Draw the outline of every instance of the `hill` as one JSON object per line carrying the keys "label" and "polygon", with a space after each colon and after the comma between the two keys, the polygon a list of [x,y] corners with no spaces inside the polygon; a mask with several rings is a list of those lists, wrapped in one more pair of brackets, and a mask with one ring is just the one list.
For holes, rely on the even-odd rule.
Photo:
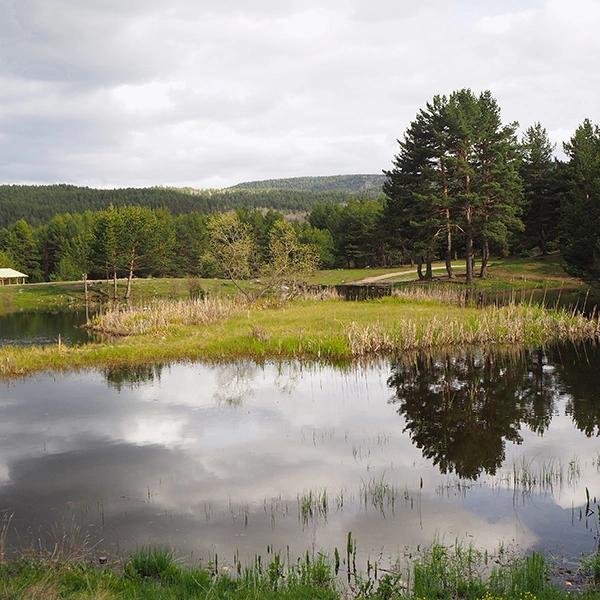
{"label": "hill", "polygon": [[385,176],[381,174],[351,174],[345,175],[306,177],[299,177],[279,179],[273,179],[240,183],[227,189],[280,190],[287,190],[321,192],[341,192],[366,194],[370,196],[375,196],[381,193]]}
{"label": "hill", "polygon": [[308,212],[316,203],[331,202],[343,202],[356,195],[342,189],[318,190],[314,189],[238,187],[221,190],[205,190],[166,188],[143,188],[97,189],[64,184],[52,185],[0,185],[0,227],[5,226],[23,217],[33,225],[44,223],[56,214],[71,212],[84,212],[88,210],[99,210],[114,205],[137,204],[154,208],[164,208],[175,214],[194,212],[214,212],[242,207],[274,209],[284,212]]}

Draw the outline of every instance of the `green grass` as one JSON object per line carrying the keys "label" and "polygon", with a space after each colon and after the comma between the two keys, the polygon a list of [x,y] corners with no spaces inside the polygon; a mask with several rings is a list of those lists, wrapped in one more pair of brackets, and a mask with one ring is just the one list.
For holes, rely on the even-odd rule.
{"label": "green grass", "polygon": [[[240,563],[227,567],[216,564],[204,568],[181,565],[168,550],[142,549],[123,564],[117,563],[101,566],[84,563],[53,562],[38,560],[21,560],[0,565],[0,597],[4,600],[311,600],[340,600],[352,598],[366,600],[567,600],[572,594],[547,578],[549,570],[544,556],[536,553],[523,558],[508,557],[501,552],[493,558],[470,547],[455,546],[448,548],[438,544],[411,560],[406,566],[380,572],[370,567],[362,574],[356,571],[352,552],[340,560],[339,551],[333,561],[322,555],[311,557],[308,553],[304,559],[290,563],[277,554],[266,564],[257,558],[251,567],[242,567]],[[583,583],[584,589],[577,597],[587,600],[600,597],[592,579]]]}
{"label": "green grass", "polygon": [[[84,291],[82,282],[52,282],[35,284],[0,286],[0,315],[20,311],[56,311],[80,308],[84,305]],[[176,278],[151,278],[147,279],[135,279],[133,285],[132,302],[144,302],[154,298],[188,298],[194,287],[198,285],[207,293],[229,296],[239,292],[231,281],[217,279]],[[113,292],[112,282],[90,282],[90,297],[92,302],[112,298]],[[120,279],[117,286],[118,297],[123,298],[127,281]],[[252,287],[252,282],[244,282],[245,287]]]}
{"label": "green grass", "polygon": [[[490,307],[480,308],[455,306],[439,301],[388,297],[364,302],[350,302],[339,300],[298,300],[281,306],[236,308],[228,318],[198,325],[188,325],[173,319],[155,329],[140,329],[148,333],[78,346],[55,346],[20,348],[10,347],[0,348],[0,375],[6,377],[22,375],[40,370],[129,365],[186,360],[288,359],[292,358],[344,362],[368,355],[389,355],[404,351],[454,345],[485,344],[537,345],[556,341],[594,339],[598,336],[598,324],[580,315],[526,306]],[[134,322],[147,317],[148,311],[140,310],[134,317]]]}

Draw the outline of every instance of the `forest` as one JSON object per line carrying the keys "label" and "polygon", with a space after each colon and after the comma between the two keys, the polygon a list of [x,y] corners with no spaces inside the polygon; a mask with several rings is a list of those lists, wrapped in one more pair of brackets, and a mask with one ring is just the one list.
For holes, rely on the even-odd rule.
{"label": "forest", "polygon": [[[299,244],[312,247],[322,268],[345,268],[415,264],[420,278],[431,279],[433,260],[446,260],[448,278],[454,278],[452,260],[465,259],[467,284],[477,277],[486,278],[490,256],[546,254],[560,252],[569,273],[591,280],[600,279],[600,128],[586,118],[563,146],[564,158],[559,160],[545,128],[539,123],[529,126],[519,140],[517,123],[503,123],[499,105],[489,91],[478,94],[461,89],[447,96],[436,96],[420,110],[400,140],[391,168],[383,174],[383,193],[375,196],[337,191],[237,189],[195,194],[165,189],[96,190],[66,186],[5,186],[0,189],[0,261],[29,274],[32,281],[79,279],[84,272],[93,277],[193,275],[207,277],[224,275],[209,238],[216,213],[233,211],[232,227],[250,237],[256,249],[257,262],[248,266],[247,276],[255,276],[268,258],[272,230],[285,222]],[[364,179],[353,179],[355,187],[365,184]]]}
{"label": "forest", "polygon": [[167,188],[163,187],[145,188],[98,189],[63,184],[51,185],[0,185],[0,226],[4,227],[22,218],[34,225],[44,224],[56,214],[103,210],[111,206],[139,205],[159,209],[165,209],[174,215],[194,212],[207,213],[231,210],[239,207],[273,209],[289,212],[306,212],[319,202],[340,203],[357,196],[358,190],[328,190],[260,188],[246,188],[238,187],[219,190],[198,190],[190,188]]}

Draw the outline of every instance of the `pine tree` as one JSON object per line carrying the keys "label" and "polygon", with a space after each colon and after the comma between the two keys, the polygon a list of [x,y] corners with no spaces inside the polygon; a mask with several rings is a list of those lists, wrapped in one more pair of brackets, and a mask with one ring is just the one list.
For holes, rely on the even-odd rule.
{"label": "pine tree", "polygon": [[566,191],[562,213],[561,251],[569,271],[578,276],[590,277],[596,279],[600,278],[600,128],[587,119],[577,129],[570,141],[564,144],[564,150],[569,159],[565,168],[566,184]]}
{"label": "pine tree", "polygon": [[[438,237],[442,231],[446,234],[446,260],[448,275],[452,276],[451,262],[452,252],[451,215],[452,199],[449,194],[448,173],[445,154],[447,130],[443,114],[448,100],[442,96],[436,96],[418,114],[407,130],[403,139],[398,141],[400,150],[393,160],[393,169],[385,172],[387,178],[384,184],[384,191],[388,199],[383,212],[383,220],[390,235],[389,242],[391,246],[409,245],[417,259],[419,277],[431,279],[431,264],[439,245]],[[426,275],[422,273],[421,264],[424,259],[426,266]]]}
{"label": "pine tree", "polygon": [[520,171],[524,187],[526,240],[527,246],[536,245],[545,256],[558,236],[558,226],[560,206],[560,197],[557,187],[557,179],[558,169],[557,162],[553,157],[554,145],[550,142],[546,129],[538,122],[528,128],[523,137],[522,144],[522,163]]}

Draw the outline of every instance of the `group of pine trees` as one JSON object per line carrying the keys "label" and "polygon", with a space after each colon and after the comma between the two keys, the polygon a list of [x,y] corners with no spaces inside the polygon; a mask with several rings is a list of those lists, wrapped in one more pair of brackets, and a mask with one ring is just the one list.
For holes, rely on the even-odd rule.
{"label": "group of pine trees", "polygon": [[[466,261],[466,280],[486,276],[490,255],[546,253],[560,251],[569,271],[579,276],[600,280],[600,128],[586,119],[564,146],[565,160],[557,160],[546,130],[538,123],[528,128],[519,141],[516,123],[503,124],[498,104],[489,91],[478,94],[464,88],[447,96],[435,96],[417,115],[403,136],[391,170],[385,172],[383,193],[376,197],[320,195],[324,192],[284,190],[233,190],[197,196],[173,190],[92,190],[70,186],[0,186],[0,218],[6,222],[0,229],[0,266],[12,266],[30,275],[31,281],[79,279],[83,273],[98,277],[145,275],[187,275],[218,276],[221,268],[209,257],[210,212],[230,210],[246,199],[248,206],[234,209],[252,233],[258,254],[267,255],[273,226],[285,216],[263,205],[270,202],[290,213],[302,208],[306,217],[292,221],[299,242],[314,245],[322,268],[384,266],[416,263],[419,277],[432,278],[432,261],[445,259],[448,277],[454,277],[453,261],[460,257]],[[71,207],[68,212],[54,214],[61,206]],[[13,217],[32,211],[30,219]],[[54,216],[41,222],[46,213]]]}
{"label": "group of pine trees", "polygon": [[460,90],[448,96],[436,96],[420,110],[399,143],[399,149],[384,183],[385,196],[379,200],[351,201],[342,206],[317,205],[307,218],[313,226],[326,230],[332,235],[335,266],[391,265],[416,262],[420,278],[431,278],[433,260],[445,260],[448,277],[454,277],[452,261],[459,257],[465,258],[467,282],[486,276],[490,255],[548,253],[560,250],[567,268],[573,274],[594,279],[600,279],[600,129],[586,119],[564,146],[566,161],[557,160],[546,130],[538,123],[528,128],[520,141],[517,135],[517,123],[503,124],[498,104],[489,91],[477,95],[469,90]]}

